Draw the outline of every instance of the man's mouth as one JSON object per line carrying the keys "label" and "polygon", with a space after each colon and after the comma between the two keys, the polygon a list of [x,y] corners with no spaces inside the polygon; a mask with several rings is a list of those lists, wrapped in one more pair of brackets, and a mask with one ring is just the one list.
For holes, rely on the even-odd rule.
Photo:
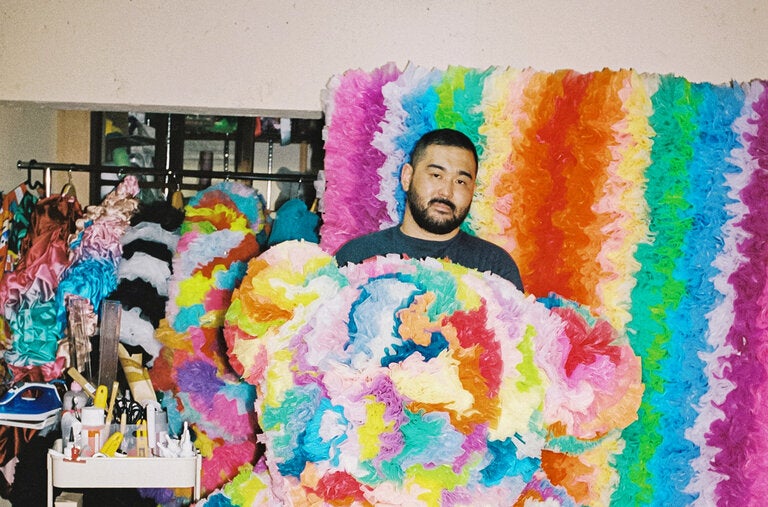
{"label": "man's mouth", "polygon": [[430,201],[430,206],[437,211],[441,213],[454,213],[456,208],[452,202],[446,200],[438,199],[434,199]]}

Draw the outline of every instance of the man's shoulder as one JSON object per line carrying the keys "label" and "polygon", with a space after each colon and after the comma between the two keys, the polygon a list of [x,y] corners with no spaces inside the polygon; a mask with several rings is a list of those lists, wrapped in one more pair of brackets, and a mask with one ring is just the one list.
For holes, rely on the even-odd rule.
{"label": "man's shoulder", "polygon": [[341,247],[339,251],[342,249],[350,247],[359,247],[360,245],[371,244],[386,240],[392,237],[393,231],[396,228],[388,228],[367,233],[349,240]]}
{"label": "man's shoulder", "polygon": [[382,250],[388,246],[391,248],[392,240],[396,227],[371,232],[352,239],[343,244],[336,253],[335,256],[339,265],[344,265],[350,262],[354,263],[358,263],[370,257],[384,253]]}
{"label": "man's shoulder", "polygon": [[461,248],[479,253],[485,257],[491,257],[505,259],[509,258],[511,261],[511,257],[509,252],[499,245],[486,239],[461,231],[462,236],[460,240]]}
{"label": "man's shoulder", "polygon": [[500,246],[488,240],[461,231],[458,245],[464,260],[469,267],[473,267],[482,271],[490,271],[514,283],[522,292],[523,286],[518,267],[510,253]]}

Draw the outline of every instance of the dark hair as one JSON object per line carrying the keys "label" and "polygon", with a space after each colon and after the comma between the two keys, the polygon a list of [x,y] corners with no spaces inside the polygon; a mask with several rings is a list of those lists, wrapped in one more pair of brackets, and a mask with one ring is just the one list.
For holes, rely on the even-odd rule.
{"label": "dark hair", "polygon": [[453,129],[444,128],[431,131],[423,135],[416,143],[410,155],[410,163],[415,166],[426,150],[428,146],[435,145],[448,146],[462,148],[472,153],[477,168],[478,162],[478,157],[476,148],[473,142],[463,133]]}

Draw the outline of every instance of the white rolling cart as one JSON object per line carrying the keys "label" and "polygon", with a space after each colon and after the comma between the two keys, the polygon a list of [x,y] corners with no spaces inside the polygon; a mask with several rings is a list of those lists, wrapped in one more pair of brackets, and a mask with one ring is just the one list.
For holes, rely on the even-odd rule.
{"label": "white rolling cart", "polygon": [[95,457],[81,458],[77,461],[66,460],[62,454],[49,450],[47,457],[47,506],[53,507],[53,488],[137,488],[142,487],[155,488],[193,487],[193,501],[199,500],[201,492],[200,476],[201,468],[201,457],[199,453],[195,457],[176,458],[154,457]]}

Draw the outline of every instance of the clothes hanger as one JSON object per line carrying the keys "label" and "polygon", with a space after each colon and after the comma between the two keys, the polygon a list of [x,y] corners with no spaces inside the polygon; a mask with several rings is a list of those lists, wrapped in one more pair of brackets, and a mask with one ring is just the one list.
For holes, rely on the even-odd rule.
{"label": "clothes hanger", "polygon": [[175,191],[171,193],[170,199],[170,203],[173,208],[180,210],[184,209],[184,197],[180,187],[180,181],[176,180],[175,183],[175,187],[176,187]]}
{"label": "clothes hanger", "polygon": [[184,199],[183,194],[179,189],[173,192],[171,199],[171,204],[173,208],[180,210],[184,209]]}
{"label": "clothes hanger", "polygon": [[70,169],[68,172],[68,178],[67,183],[65,183],[61,190],[60,194],[64,197],[69,196],[76,198],[77,197],[76,193],[76,189],[72,181],[72,172]]}
{"label": "clothes hanger", "polygon": [[45,185],[39,180],[35,180],[33,183],[31,180],[27,180],[26,184],[27,186],[27,192],[39,198],[41,197],[45,197]]}
{"label": "clothes hanger", "polygon": [[38,180],[32,181],[32,171],[31,167],[38,162],[32,158],[29,163],[27,169],[27,175],[26,184],[28,191],[33,192],[31,191],[38,190],[44,188],[44,186],[42,182]]}

